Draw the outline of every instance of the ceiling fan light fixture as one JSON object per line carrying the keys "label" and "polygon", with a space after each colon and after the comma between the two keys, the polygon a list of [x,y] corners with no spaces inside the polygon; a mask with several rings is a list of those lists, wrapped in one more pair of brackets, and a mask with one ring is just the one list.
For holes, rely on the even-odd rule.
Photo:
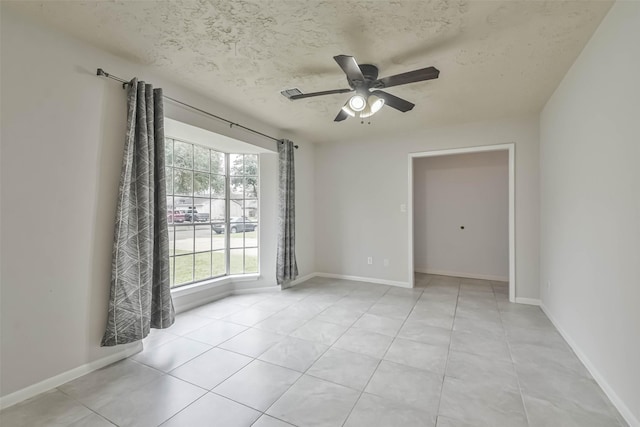
{"label": "ceiling fan light fixture", "polygon": [[349,103],[347,103],[342,107],[342,111],[343,111],[349,115],[351,117],[355,117],[355,111],[354,111],[350,108]]}
{"label": "ceiling fan light fixture", "polygon": [[384,105],[385,103],[384,99],[378,97],[374,95],[371,95],[369,99],[370,109],[371,107],[372,114],[374,114],[380,110]]}
{"label": "ceiling fan light fixture", "polygon": [[361,112],[360,117],[362,118],[366,118],[371,116],[378,112],[384,105],[384,99],[380,98],[375,95],[370,95],[367,101],[367,105],[365,109]]}
{"label": "ceiling fan light fixture", "polygon": [[367,106],[367,100],[362,95],[356,94],[350,98],[348,102],[349,106],[353,111],[358,112],[363,111]]}

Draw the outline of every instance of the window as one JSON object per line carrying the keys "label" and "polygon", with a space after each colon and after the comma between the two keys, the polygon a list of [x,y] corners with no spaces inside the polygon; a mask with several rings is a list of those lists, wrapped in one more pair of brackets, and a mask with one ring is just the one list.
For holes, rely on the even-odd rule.
{"label": "window", "polygon": [[171,286],[176,287],[226,275],[258,273],[258,156],[254,154],[228,154],[176,139],[165,139],[167,177],[167,217],[169,228],[171,277]]}

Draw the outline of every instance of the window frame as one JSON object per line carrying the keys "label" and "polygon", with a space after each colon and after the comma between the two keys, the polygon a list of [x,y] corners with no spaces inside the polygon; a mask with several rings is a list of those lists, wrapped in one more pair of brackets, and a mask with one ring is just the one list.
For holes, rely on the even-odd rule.
{"label": "window frame", "polygon": [[[260,254],[261,250],[260,231],[261,216],[260,201],[260,153],[232,153],[220,150],[213,147],[189,141],[179,137],[165,136],[164,150],[168,149],[166,144],[171,143],[171,164],[165,164],[167,186],[166,187],[167,204],[171,203],[171,210],[167,208],[167,212],[172,214],[176,211],[188,212],[175,204],[178,197],[191,201],[185,206],[190,206],[191,210],[196,210],[198,205],[197,201],[207,199],[209,206],[209,219],[204,224],[208,226],[211,235],[209,249],[196,251],[196,234],[199,223],[194,220],[195,213],[191,212],[192,221],[183,223],[168,222],[169,233],[173,233],[173,237],[168,240],[171,246],[170,257],[171,290],[175,291],[207,284],[230,277],[248,279],[260,275]],[[241,247],[231,247],[230,223],[231,219],[231,202],[239,200],[243,203],[240,208],[242,217],[246,217],[246,200],[255,200],[257,214],[255,222],[248,222],[255,225],[255,246],[246,246],[246,230],[243,226]],[[221,224],[212,217],[214,200],[224,200],[224,235],[224,248],[215,250],[213,224]],[[179,227],[188,228],[193,231],[193,246],[191,252],[183,254],[176,254],[176,232]],[[176,284],[176,258],[192,256],[191,281]],[[190,195],[177,194],[175,179],[175,169],[190,172],[191,178]],[[176,164],[175,143],[177,142],[189,145],[191,152],[191,168]],[[210,276],[196,279],[196,265],[197,255],[206,253],[210,254]],[[196,168],[196,147],[207,150],[209,161],[208,172]],[[196,194],[196,173],[206,173],[208,177],[208,194],[204,196]],[[256,198],[247,199],[244,183],[247,177],[255,177],[257,183]],[[242,250],[242,271],[232,273],[231,253],[235,250]],[[241,199],[232,199],[232,177],[241,177],[243,182]],[[213,153],[224,156],[224,175],[213,172],[212,166]],[[214,276],[214,253],[224,253],[224,273]],[[215,176],[224,176],[224,199],[212,191],[213,180]],[[242,157],[241,175],[232,175],[231,166],[231,159],[233,155]],[[246,262],[247,250],[255,250],[256,267],[254,271],[247,272]],[[246,156],[255,156],[256,175],[246,175]]]}

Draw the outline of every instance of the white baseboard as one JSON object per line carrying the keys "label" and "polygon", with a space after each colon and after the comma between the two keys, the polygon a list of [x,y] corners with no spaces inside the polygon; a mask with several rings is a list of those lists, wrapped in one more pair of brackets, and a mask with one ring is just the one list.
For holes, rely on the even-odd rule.
{"label": "white baseboard", "polygon": [[515,300],[516,303],[523,304],[538,306],[540,306],[542,302],[538,299],[521,297],[516,297]]}
{"label": "white baseboard", "polygon": [[234,292],[230,289],[226,288],[221,290],[218,292],[212,293],[208,293],[200,299],[196,299],[191,301],[183,302],[187,299],[184,297],[174,298],[174,305],[177,315],[193,309],[220,299],[224,298],[233,294]]}
{"label": "white baseboard", "polygon": [[[292,287],[301,284],[314,277],[317,277],[317,273],[311,273],[304,276],[299,277],[296,279],[290,282],[287,287]],[[287,288],[282,288],[285,289]]]}
{"label": "white baseboard", "polygon": [[338,279],[348,280],[381,284],[400,287],[409,288],[412,286],[407,282],[392,281],[390,280],[358,276],[354,276],[319,272],[314,272],[299,278],[291,282],[291,287],[305,282],[315,277],[333,278]]}
{"label": "white baseboard", "polygon": [[411,288],[411,285],[407,282],[392,281],[390,280],[358,276],[354,276],[337,274],[317,272],[314,276],[320,277],[340,279],[373,283],[407,288]]}
{"label": "white baseboard", "polygon": [[414,268],[414,271],[419,273],[437,275],[456,277],[465,278],[485,280],[507,282],[510,280],[507,276],[502,276],[486,275],[465,273],[448,271],[441,270],[437,270],[422,268]]}
{"label": "white baseboard", "polygon": [[142,342],[140,341],[129,346],[118,352],[97,360],[80,366],[47,379],[7,395],[0,397],[0,409],[4,409],[47,391],[101,368],[136,354],[142,350]]}
{"label": "white baseboard", "polygon": [[541,308],[583,364],[625,420],[631,427],[640,427],[640,421],[632,412],[622,399],[616,393],[603,376],[586,355],[569,335],[565,331],[551,314],[544,304],[540,304]]}
{"label": "white baseboard", "polygon": [[256,287],[252,288],[234,289],[232,293],[235,295],[249,294],[258,293],[265,293],[278,292],[282,289],[281,288],[280,286],[270,286],[266,287]]}

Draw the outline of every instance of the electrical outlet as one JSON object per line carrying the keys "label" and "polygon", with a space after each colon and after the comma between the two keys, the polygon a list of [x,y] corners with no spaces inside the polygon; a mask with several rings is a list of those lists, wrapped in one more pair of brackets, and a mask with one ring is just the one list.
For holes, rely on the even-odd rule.
{"label": "electrical outlet", "polygon": [[547,281],[547,289],[550,290],[551,286],[551,281]]}
{"label": "electrical outlet", "polygon": [[400,207],[400,212],[404,213],[407,212],[407,208],[406,204],[401,204]]}
{"label": "electrical outlet", "polygon": [[388,267],[389,265],[389,261],[388,259],[384,259],[383,263],[384,267]]}
{"label": "electrical outlet", "polygon": [[372,257],[368,257],[367,260],[367,264],[371,265],[373,264],[373,260]]}

